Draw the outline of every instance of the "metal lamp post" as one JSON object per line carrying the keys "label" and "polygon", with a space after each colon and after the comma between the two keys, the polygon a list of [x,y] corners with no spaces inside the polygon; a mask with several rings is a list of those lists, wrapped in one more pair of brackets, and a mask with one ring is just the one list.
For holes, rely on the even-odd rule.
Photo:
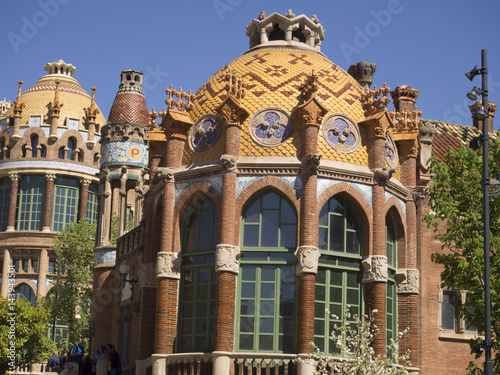
{"label": "metal lamp post", "polygon": [[483,171],[482,175],[483,195],[483,211],[484,233],[484,276],[485,310],[485,352],[484,375],[493,375],[493,363],[491,359],[491,349],[492,345],[491,334],[491,302],[490,279],[490,213],[489,205],[490,191],[490,184],[498,184],[498,181],[490,181],[489,176],[489,172],[488,147],[489,143],[488,114],[488,86],[487,77],[488,73],[487,64],[487,50],[483,49],[481,52],[482,68],[477,70],[477,66],[465,75],[472,81],[475,76],[481,74],[482,76],[482,88],[474,87],[472,91],[466,95],[468,98],[475,101],[478,95],[482,95],[482,108],[476,112],[476,119],[483,121],[482,133],[481,138],[483,149]]}

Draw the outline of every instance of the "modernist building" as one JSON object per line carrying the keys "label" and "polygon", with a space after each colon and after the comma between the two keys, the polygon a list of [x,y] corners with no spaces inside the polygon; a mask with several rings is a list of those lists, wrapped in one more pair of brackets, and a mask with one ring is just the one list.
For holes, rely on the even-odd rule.
{"label": "modernist building", "polygon": [[[50,249],[53,244],[54,235],[69,223],[85,217],[92,222],[97,221],[98,175],[100,160],[100,127],[106,123],[95,102],[95,86],[90,96],[72,76],[76,70],[74,66],[60,61],[44,65],[47,74],[22,93],[23,80],[19,80],[17,99],[11,104],[5,100],[1,102],[0,125],[0,237],[2,281],[2,296],[7,297],[9,266],[14,266],[16,282],[15,289],[17,299],[26,299],[34,303],[37,295],[46,296],[50,291],[55,259]],[[67,327],[57,324],[54,332],[49,332],[49,337],[55,340],[67,337]]]}
{"label": "modernist building", "polygon": [[[363,62],[342,69],[320,52],[325,32],[317,17],[295,16],[290,10],[284,15],[262,13],[246,27],[251,49],[210,77],[195,93],[167,89],[167,111],[149,111],[142,91],[142,73],[134,70],[122,71],[120,85],[106,123],[96,112],[95,102],[71,77],[73,67],[63,63],[48,64],[49,73],[11,104],[4,100],[0,194],[4,275],[8,264],[18,264],[18,283],[44,295],[51,254],[47,252],[53,233],[78,215],[93,218],[96,212],[93,182],[100,185],[92,303],[91,350],[109,342],[116,344],[125,370],[139,374],[192,373],[225,375],[258,373],[312,374],[312,365],[293,361],[312,352],[311,341],[327,352],[335,352],[328,335],[337,320],[325,313],[326,308],[341,317],[348,305],[352,314],[377,309],[376,322],[381,332],[373,346],[380,354],[397,332],[409,328],[410,333],[401,343],[401,350],[411,349],[412,375],[463,373],[472,356],[467,341],[478,332],[453,316],[454,304],[460,293],[440,290],[440,267],[431,262],[431,254],[441,248],[422,219],[429,211],[427,161],[433,154],[442,159],[449,146],[456,147],[477,134],[476,126],[465,126],[424,119],[415,105],[420,91],[409,86],[370,88],[377,65]],[[115,245],[112,236],[116,224],[119,237]],[[44,104],[32,104],[43,94]],[[490,121],[497,106],[490,106]]]}

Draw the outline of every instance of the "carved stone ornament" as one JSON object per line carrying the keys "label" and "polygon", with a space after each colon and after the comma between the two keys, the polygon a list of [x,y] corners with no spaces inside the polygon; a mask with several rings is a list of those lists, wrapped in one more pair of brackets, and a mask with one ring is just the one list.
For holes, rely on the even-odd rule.
{"label": "carved stone ornament", "polygon": [[320,154],[307,154],[302,160],[302,168],[303,172],[311,173],[312,174],[316,174],[318,170],[320,162],[321,156]]}
{"label": "carved stone ornament", "polygon": [[159,177],[161,179],[166,180],[166,182],[175,182],[174,176],[175,170],[176,169],[171,168],[157,167],[153,169],[153,173]]}
{"label": "carved stone ornament", "polygon": [[226,172],[236,172],[237,170],[237,163],[238,157],[231,155],[225,154],[220,157],[221,165]]}
{"label": "carved stone ornament", "polygon": [[297,258],[296,275],[299,276],[305,273],[311,273],[316,274],[318,269],[318,261],[320,257],[320,253],[317,247],[311,246],[299,246],[294,254]]}
{"label": "carved stone ornament", "polygon": [[220,244],[216,246],[215,261],[215,272],[226,271],[231,272],[235,274],[239,274],[239,265],[238,261],[241,256],[240,248],[237,246],[226,244]]}
{"label": "carved stone ornament", "polygon": [[273,107],[269,107],[260,110],[253,115],[249,122],[249,132],[254,142],[261,146],[268,147],[274,147],[280,145],[293,135],[294,123],[287,112],[279,108]]}
{"label": "carved stone ornament", "polygon": [[140,264],[138,271],[139,279],[139,287],[157,287],[157,282],[155,270],[156,265],[153,263],[142,263],[144,264]]}
{"label": "carved stone ornament", "polygon": [[341,114],[332,114],[325,119],[322,126],[323,136],[330,146],[337,151],[344,153],[351,153],[357,150],[361,143],[361,138],[357,124],[352,119],[345,115]]}
{"label": "carved stone ornament", "polygon": [[429,165],[429,160],[432,155],[432,149],[433,137],[436,131],[435,126],[432,122],[426,120],[419,129],[420,150],[419,165],[422,172],[427,173]]}
{"label": "carved stone ornament", "polygon": [[19,174],[17,173],[13,173],[9,174],[9,177],[11,181],[18,181],[19,179]]}
{"label": "carved stone ornament", "polygon": [[178,253],[166,252],[159,252],[157,257],[156,272],[156,277],[161,278],[180,279],[180,268],[181,260]]}
{"label": "carved stone ornament", "polygon": [[370,255],[363,260],[362,264],[364,268],[363,283],[377,282],[387,282],[388,278],[388,266],[387,257],[382,255]]}
{"label": "carved stone ornament", "polygon": [[147,125],[137,124],[133,124],[127,122],[123,123],[117,123],[104,125],[101,130],[102,135],[104,142],[119,141],[131,141],[135,142],[144,143],[147,139],[150,133],[150,129]]}
{"label": "carved stone ornament", "polygon": [[208,114],[199,118],[197,122],[192,127],[188,136],[188,143],[190,148],[195,152],[201,153],[206,151],[213,147],[218,141],[222,133],[222,126],[220,118],[214,114]]}
{"label": "carved stone ornament", "polygon": [[398,294],[419,294],[419,269],[398,269],[396,273],[397,289]]}
{"label": "carved stone ornament", "polygon": [[413,187],[408,187],[409,192],[408,197],[409,199],[413,199],[415,202],[421,199],[423,199],[429,196],[430,192],[429,188],[424,186],[415,186]]}
{"label": "carved stone ornament", "polygon": [[377,168],[373,170],[374,174],[374,177],[376,182],[380,183],[384,183],[388,181],[396,170],[395,168]]}
{"label": "carved stone ornament", "polygon": [[398,154],[396,146],[394,141],[390,134],[387,134],[385,141],[385,159],[390,168],[396,168],[398,164],[399,159],[398,158]]}
{"label": "carved stone ornament", "polygon": [[361,84],[364,89],[368,89],[372,83],[374,74],[376,70],[377,65],[373,63],[365,62],[361,61],[351,65],[348,70],[348,74],[349,74]]}

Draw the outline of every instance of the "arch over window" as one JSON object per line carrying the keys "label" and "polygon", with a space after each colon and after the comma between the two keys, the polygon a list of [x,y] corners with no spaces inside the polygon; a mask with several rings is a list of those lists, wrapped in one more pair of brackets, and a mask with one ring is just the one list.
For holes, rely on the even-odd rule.
{"label": "arch over window", "polygon": [[270,41],[281,40],[285,40],[285,33],[284,31],[280,29],[279,24],[274,24],[273,26],[273,30],[270,32],[268,40]]}
{"label": "arch over window", "polygon": [[73,160],[75,157],[75,152],[77,144],[77,142],[75,138],[73,137],[69,137],[68,139],[67,158],[69,160]]}
{"label": "arch over window", "polygon": [[31,143],[32,157],[36,157],[38,156],[38,152],[39,138],[37,134],[32,134],[31,137]]}
{"label": "arch over window", "polygon": [[[363,300],[362,269],[361,265],[362,255],[362,234],[361,221],[354,209],[348,202],[340,196],[335,196],[327,201],[321,209],[319,217],[319,248],[321,253],[315,287],[315,322],[314,327],[315,343],[321,350],[328,354],[337,353],[336,345],[328,338],[335,324],[340,324],[343,318],[344,311],[348,308],[352,316],[363,312]],[[338,319],[324,312],[327,307]]]}
{"label": "arch over window", "polygon": [[191,203],[185,215],[182,230],[181,255],[182,259],[180,297],[179,304],[180,316],[178,329],[179,333],[178,349],[182,352],[190,352],[197,351],[208,352],[213,350],[215,333],[215,306],[216,292],[215,253],[218,237],[218,212],[212,200],[205,195],[201,195]]}
{"label": "arch over window", "polygon": [[242,257],[240,261],[240,275],[238,282],[236,350],[244,351],[293,353],[295,349],[296,323],[296,289],[295,270],[296,258],[294,254],[297,243],[297,215],[294,209],[286,199],[277,193],[271,191],[263,194],[247,204],[243,210],[241,222],[241,231]]}
{"label": "arch over window", "polygon": [[386,217],[386,253],[388,264],[388,281],[386,287],[386,344],[387,348],[391,344],[391,339],[395,340],[397,335],[397,287],[395,278],[397,267],[397,236],[394,222],[389,213]]}
{"label": "arch over window", "polygon": [[292,40],[297,42],[301,42],[305,43],[306,42],[306,38],[303,32],[300,28],[298,28],[292,32]]}
{"label": "arch over window", "polygon": [[18,301],[24,300],[30,302],[34,307],[36,303],[36,296],[33,290],[28,284],[24,283],[22,283],[15,288],[15,292],[16,300],[20,300]]}

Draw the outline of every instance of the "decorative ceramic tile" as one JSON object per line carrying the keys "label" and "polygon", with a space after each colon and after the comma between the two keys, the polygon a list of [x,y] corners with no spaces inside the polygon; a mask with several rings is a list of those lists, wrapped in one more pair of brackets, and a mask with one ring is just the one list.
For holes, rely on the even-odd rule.
{"label": "decorative ceramic tile", "polygon": [[222,177],[220,176],[216,176],[212,177],[196,180],[179,183],[175,183],[175,199],[177,203],[178,198],[193,184],[199,181],[204,182],[212,186],[218,193],[218,194],[222,195]]}
{"label": "decorative ceramic tile", "polygon": [[116,261],[116,249],[106,249],[104,250],[100,250],[95,252],[94,260],[94,264],[95,266],[100,264],[109,263],[115,263]]}
{"label": "decorative ceramic tile", "polygon": [[27,160],[25,161],[9,161],[2,163],[2,168],[21,168],[34,167],[41,168],[39,167],[51,168],[76,171],[91,174],[95,174],[99,173],[99,169],[94,168],[72,163],[66,163],[51,161],[35,160]]}
{"label": "decorative ceramic tile", "polygon": [[[350,185],[357,189],[365,198],[371,206],[372,204],[372,189],[371,185],[368,185],[359,183],[347,182]],[[318,196],[326,189],[338,183],[347,181],[335,180],[319,177],[317,184],[317,194]]]}
{"label": "decorative ceramic tile", "polygon": [[126,164],[144,167],[148,167],[148,146],[142,143],[129,141],[116,141],[103,144],[101,150],[101,167],[114,164]]}

